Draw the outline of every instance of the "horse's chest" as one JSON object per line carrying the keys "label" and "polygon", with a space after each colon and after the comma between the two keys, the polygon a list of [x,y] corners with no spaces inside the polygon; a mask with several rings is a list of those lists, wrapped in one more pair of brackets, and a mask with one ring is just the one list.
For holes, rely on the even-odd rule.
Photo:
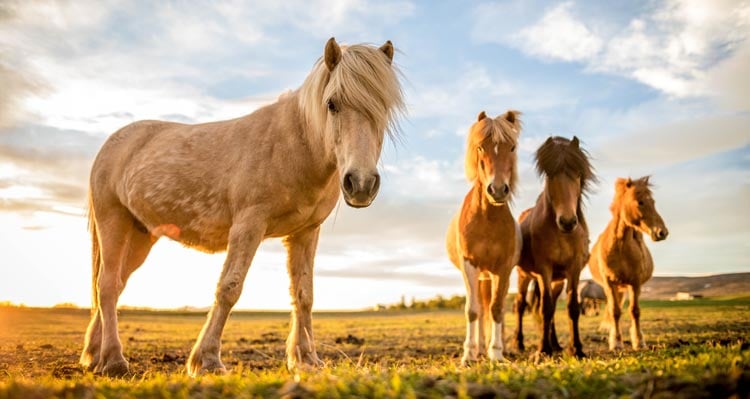
{"label": "horse's chest", "polygon": [[608,278],[622,284],[640,284],[650,279],[653,271],[653,265],[650,254],[644,243],[634,240],[617,243],[620,245],[615,245],[607,255],[606,259],[606,263],[609,274]]}
{"label": "horse's chest", "polygon": [[268,225],[266,235],[270,237],[276,237],[289,235],[300,229],[321,224],[328,216],[334,207],[339,197],[339,191],[335,181],[326,188],[314,196],[308,195],[293,196],[287,199],[278,201],[275,206],[268,221]]}
{"label": "horse's chest", "polygon": [[463,229],[461,238],[462,250],[465,259],[469,260],[472,264],[483,269],[492,267],[503,264],[514,255],[515,245],[515,226],[509,226],[512,228],[506,228],[502,225],[494,225],[489,228],[486,226],[474,226],[470,224]]}

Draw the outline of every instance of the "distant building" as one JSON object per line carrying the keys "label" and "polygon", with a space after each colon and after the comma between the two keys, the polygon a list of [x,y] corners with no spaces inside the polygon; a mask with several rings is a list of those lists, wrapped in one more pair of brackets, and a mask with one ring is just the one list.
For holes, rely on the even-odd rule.
{"label": "distant building", "polygon": [[704,296],[700,294],[692,294],[688,292],[677,292],[675,296],[671,299],[676,301],[691,300],[701,298]]}

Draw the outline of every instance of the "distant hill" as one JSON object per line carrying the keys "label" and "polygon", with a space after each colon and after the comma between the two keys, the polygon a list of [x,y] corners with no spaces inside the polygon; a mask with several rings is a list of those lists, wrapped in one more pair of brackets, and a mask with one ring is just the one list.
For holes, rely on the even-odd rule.
{"label": "distant hill", "polygon": [[707,297],[711,297],[733,295],[746,294],[750,293],[750,273],[744,273],[722,274],[697,277],[654,277],[644,285],[641,298],[648,299],[669,299],[675,296],[676,292],[687,292],[694,295],[697,294]]}

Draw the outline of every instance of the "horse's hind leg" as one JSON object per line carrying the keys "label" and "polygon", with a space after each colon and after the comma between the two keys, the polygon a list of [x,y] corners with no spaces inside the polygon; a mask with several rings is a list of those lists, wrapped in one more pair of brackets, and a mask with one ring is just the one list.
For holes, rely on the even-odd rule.
{"label": "horse's hind leg", "polygon": [[[98,290],[98,314],[101,326],[101,347],[99,355],[99,361],[93,371],[106,375],[122,375],[128,372],[128,364],[123,355],[122,348],[118,333],[118,323],[116,311],[117,301],[125,286],[127,280],[134,270],[142,264],[153,243],[150,235],[138,229],[132,215],[123,207],[96,209],[96,221],[101,244],[102,259],[97,286]],[[95,337],[96,322],[92,321],[90,327],[94,330],[91,338]]]}
{"label": "horse's hind leg", "polygon": [[320,227],[316,227],[287,237],[285,241],[288,252],[287,266],[290,279],[290,295],[292,299],[293,307],[290,333],[287,340],[287,366],[289,370],[295,370],[300,362],[301,363],[319,366],[323,364],[316,353],[312,325],[313,285],[313,272],[314,258],[317,247]]}
{"label": "horse's hind leg", "polygon": [[645,347],[645,342],[641,331],[640,320],[640,309],[639,304],[640,286],[629,286],[629,290],[630,302],[629,307],[631,318],[631,324],[630,331],[632,347],[635,349]]}
{"label": "horse's hind leg", "polygon": [[516,349],[520,352],[525,351],[523,331],[523,317],[526,306],[526,297],[531,278],[518,268],[518,293],[515,299],[516,316],[517,324],[516,322],[515,341]]}
{"label": "horse's hind leg", "polygon": [[[130,237],[127,241],[126,253],[123,266],[120,273],[121,284],[118,293],[118,298],[122,292],[127,281],[130,276],[145,260],[154,242],[153,237],[146,232],[138,228],[128,233]],[[84,345],[84,349],[82,353],[80,362],[87,370],[92,371],[96,368],[99,363],[102,340],[102,335],[101,314],[99,308],[97,298],[90,323],[87,330]],[[98,296],[99,288],[95,286],[95,291],[94,295]],[[97,267],[101,268],[101,263]]]}

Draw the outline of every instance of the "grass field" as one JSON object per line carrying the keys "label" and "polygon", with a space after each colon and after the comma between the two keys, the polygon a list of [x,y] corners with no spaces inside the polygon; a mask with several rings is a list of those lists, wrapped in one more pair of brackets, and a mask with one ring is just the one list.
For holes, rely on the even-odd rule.
{"label": "grass field", "polygon": [[[610,354],[604,334],[596,332],[600,318],[582,316],[581,331],[588,358],[580,361],[563,354],[536,364],[529,360],[538,339],[533,319],[526,317],[527,351],[519,354],[510,349],[508,364],[482,362],[466,369],[459,366],[464,330],[463,315],[458,311],[407,311],[379,313],[316,313],[314,321],[318,354],[328,363],[324,368],[290,374],[284,367],[284,342],[289,326],[289,316],[282,313],[233,313],[225,331],[222,354],[230,373],[224,376],[209,375],[193,379],[184,374],[184,362],[205,318],[203,314],[167,312],[121,311],[120,316],[121,338],[133,375],[117,380],[84,373],[76,366],[88,318],[87,310],[0,308],[0,398],[123,398],[142,397],[165,398],[208,397],[423,397],[587,397],[694,398],[750,397],[750,296],[688,302],[644,302],[642,309],[643,329],[649,349],[636,352],[629,349]],[[555,316],[563,344],[567,343],[567,320],[561,308]],[[506,313],[506,341],[515,327],[512,314]]]}

